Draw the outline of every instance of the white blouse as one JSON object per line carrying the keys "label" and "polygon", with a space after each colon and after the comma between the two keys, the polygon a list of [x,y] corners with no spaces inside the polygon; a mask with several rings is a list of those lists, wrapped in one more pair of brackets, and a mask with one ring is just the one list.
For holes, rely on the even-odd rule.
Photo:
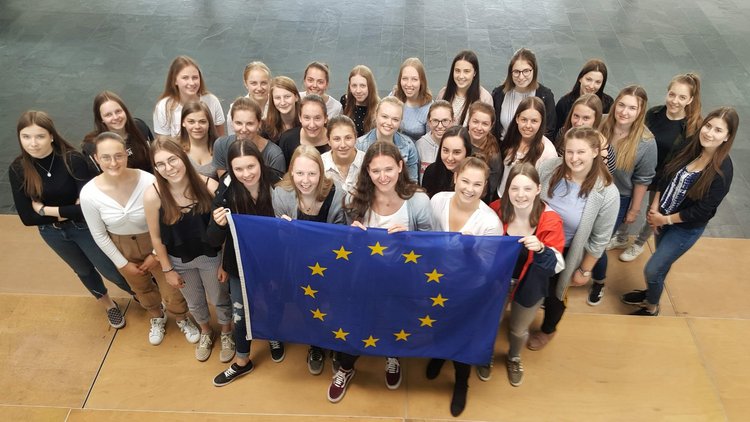
{"label": "white blouse", "polygon": [[[479,236],[499,236],[503,235],[500,220],[496,213],[485,203],[480,201],[478,207],[458,232]],[[449,219],[450,203],[456,192],[440,192],[431,197],[431,202],[434,218],[438,223],[440,231],[450,231]]]}

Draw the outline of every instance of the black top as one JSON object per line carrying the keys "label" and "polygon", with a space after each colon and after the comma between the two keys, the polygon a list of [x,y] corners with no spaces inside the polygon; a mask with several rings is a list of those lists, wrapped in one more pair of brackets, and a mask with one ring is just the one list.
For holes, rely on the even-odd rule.
{"label": "black top", "polygon": [[[545,115],[546,123],[545,136],[549,139],[553,139],[556,132],[557,122],[555,108],[555,104],[554,95],[551,90],[540,83],[535,92],[535,96],[541,99],[545,106]],[[496,121],[494,128],[494,132],[496,139],[500,140],[502,137],[503,128],[500,122],[501,110],[505,95],[502,84],[492,91],[493,103],[495,111]]]}
{"label": "black top", "polygon": [[[297,127],[288,130],[282,134],[279,143],[279,145],[282,150],[288,168],[289,170],[291,158],[295,150],[301,144],[300,141],[301,127]],[[322,154],[330,150],[330,147],[327,143],[323,145],[314,147]]]}
{"label": "black top", "polygon": [[453,179],[454,173],[446,168],[439,156],[436,161],[428,166],[425,171],[422,178],[422,185],[427,194],[430,198],[439,192],[450,191],[454,191],[454,184]]}
{"label": "black top", "polygon": [[[150,159],[147,155],[144,160],[135,160],[132,151],[132,146],[129,139],[125,139],[126,143],[126,148],[128,155],[128,160],[127,167],[139,169],[153,174],[154,171],[151,165]],[[95,145],[92,143],[84,142],[81,147],[83,153],[89,160],[89,164],[95,174],[101,173],[101,170],[94,159]],[[139,131],[140,131],[149,144],[154,140],[154,136],[147,124],[138,118],[133,118],[134,122]]]}
{"label": "black top", "polygon": [[[730,188],[733,177],[733,165],[731,157],[727,156],[720,166],[723,176],[717,173],[708,190],[704,196],[698,200],[694,200],[686,196],[683,201],[678,207],[677,210],[683,222],[679,223],[681,227],[690,228],[695,228],[707,225],[709,221],[715,214],[718,207],[728,192]],[[668,186],[671,180],[663,176],[658,183],[658,192],[663,193]],[[665,211],[660,209],[661,213]]]}
{"label": "black top", "polygon": [[175,224],[167,225],[163,220],[163,208],[159,208],[159,222],[161,238],[162,242],[165,246],[169,255],[180,258],[183,263],[187,263],[202,255],[211,257],[215,257],[222,247],[211,246],[208,241],[207,234],[207,228],[212,215],[208,213],[199,214],[194,211],[194,204],[184,209],[179,220]]}
{"label": "black top", "polygon": [[656,175],[652,181],[655,185],[662,175],[664,167],[668,158],[672,157],[672,152],[684,143],[685,139],[686,118],[678,120],[671,120],[667,117],[665,104],[653,107],[646,112],[645,119],[645,124],[653,134],[655,138],[657,147],[657,156]]}
{"label": "black top", "polygon": [[[365,130],[365,119],[367,115],[368,110],[368,106],[355,105],[354,111],[354,115],[350,116],[354,122],[356,127],[357,137],[360,137],[366,134],[367,130]],[[340,102],[344,110],[346,107],[346,94],[341,96]]]}
{"label": "black top", "polygon": [[327,222],[330,209],[335,193],[336,188],[333,184],[331,188],[328,195],[324,201],[317,215],[311,215],[305,214],[302,210],[298,208],[297,213],[297,219],[299,220],[321,222],[325,223]]}
{"label": "black top", "polygon": [[[574,97],[570,92],[559,99],[555,107],[556,115],[556,126],[555,133],[557,134],[564,125],[568,115],[578,97]],[[612,97],[603,92],[601,97],[599,97],[602,103],[603,114],[608,114],[614,101]]]}
{"label": "black top", "polygon": [[[46,206],[59,207],[60,216],[76,222],[85,222],[79,203],[76,204],[81,188],[93,177],[90,173],[86,158],[79,152],[71,151],[67,159],[70,170],[66,166],[63,158],[54,152],[46,157],[39,159],[32,158],[35,164],[35,168],[42,180],[42,197],[38,200]],[[10,166],[8,174],[16,210],[24,225],[29,226],[51,224],[59,220],[55,217],[48,216],[43,217],[33,210],[31,197],[27,196],[24,187],[25,178],[21,164],[21,158],[17,157]],[[50,170],[51,177],[47,177],[47,170]]]}

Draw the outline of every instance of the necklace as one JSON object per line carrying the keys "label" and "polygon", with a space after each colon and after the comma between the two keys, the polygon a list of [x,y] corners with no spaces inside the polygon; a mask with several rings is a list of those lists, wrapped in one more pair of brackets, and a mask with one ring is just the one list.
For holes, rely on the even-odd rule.
{"label": "necklace", "polygon": [[46,172],[46,176],[50,179],[52,175],[51,172],[54,162],[55,155],[53,152],[52,157],[52,159],[50,164],[49,169],[45,169],[38,161],[39,160],[35,160],[35,164],[40,167],[40,168]]}
{"label": "necklace", "polygon": [[313,200],[312,204],[309,206],[307,206],[302,198],[300,196],[299,203],[300,205],[306,214],[309,214],[311,211],[315,203],[315,200]]}

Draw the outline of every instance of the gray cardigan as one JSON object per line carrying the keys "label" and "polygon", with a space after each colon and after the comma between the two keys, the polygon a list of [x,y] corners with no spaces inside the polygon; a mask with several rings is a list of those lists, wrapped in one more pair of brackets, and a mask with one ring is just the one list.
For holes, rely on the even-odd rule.
{"label": "gray cardigan", "polygon": [[[406,200],[409,223],[408,231],[435,231],[437,224],[434,219],[430,199],[424,192],[417,191],[411,198]],[[346,217],[347,223],[352,225],[353,221],[347,213]],[[346,202],[351,201],[351,194],[347,193]]]}
{"label": "gray cardigan", "polygon": [[[598,259],[603,254],[612,234],[619,208],[619,191],[613,183],[605,187],[600,179],[590,193],[586,201],[578,228],[569,246],[565,259],[565,269],[561,272],[556,291],[556,295],[560,300],[564,299],[574,271],[578,270],[585,251]],[[548,195],[549,183],[553,172],[562,162],[561,158],[544,161],[540,166],[539,170],[542,192],[542,199],[546,201],[550,199]]]}
{"label": "gray cardigan", "polygon": [[[272,200],[275,216],[280,217],[286,215],[293,219],[297,219],[298,203],[295,189],[288,191],[282,187],[276,186],[272,192]],[[345,194],[344,190],[338,183],[334,182],[335,190],[334,194],[327,218],[327,223],[338,224],[344,224],[345,220],[343,208],[343,199]]]}

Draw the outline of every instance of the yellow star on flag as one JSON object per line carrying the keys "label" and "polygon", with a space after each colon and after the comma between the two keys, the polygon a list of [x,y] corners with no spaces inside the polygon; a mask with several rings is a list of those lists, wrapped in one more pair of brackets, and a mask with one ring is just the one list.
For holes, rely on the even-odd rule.
{"label": "yellow star on flag", "polygon": [[419,326],[427,326],[432,327],[432,323],[437,322],[435,321],[437,320],[431,319],[429,315],[427,315],[423,318],[417,318],[421,321],[421,325]]}
{"label": "yellow star on flag", "polygon": [[306,286],[300,286],[304,291],[304,295],[309,296],[313,298],[315,298],[315,294],[319,291],[312,289],[312,288],[309,284]]}
{"label": "yellow star on flag", "polygon": [[340,328],[336,331],[332,331],[332,332],[335,336],[336,339],[340,339],[344,341],[346,341],[346,336],[350,334],[349,332],[345,332],[342,328]]}
{"label": "yellow star on flag", "polygon": [[316,319],[318,319],[322,321],[324,321],[324,317],[328,314],[324,313],[322,313],[319,308],[316,308],[316,310],[311,310],[309,311],[313,314],[313,318]]}
{"label": "yellow star on flag", "polygon": [[427,282],[428,284],[430,281],[434,281],[438,283],[440,282],[440,277],[441,277],[445,274],[438,273],[436,269],[432,269],[434,270],[430,273],[423,273],[428,277]]}
{"label": "yellow star on flag", "polygon": [[371,250],[371,256],[374,255],[378,254],[382,256],[384,256],[383,251],[389,247],[381,246],[379,242],[375,243],[377,244],[368,246]]}
{"label": "yellow star on flag", "polygon": [[352,253],[352,251],[348,251],[342,246],[337,250],[332,250],[336,255],[336,260],[340,259],[349,260],[348,256]]}
{"label": "yellow star on flag", "polygon": [[437,297],[430,297],[430,298],[433,302],[432,306],[439,306],[444,307],[444,303],[449,299],[442,297],[443,296],[439,293]]}
{"label": "yellow star on flag", "polygon": [[372,334],[371,336],[370,334],[369,338],[362,340],[365,344],[365,348],[370,347],[376,347],[376,342],[379,341],[379,338],[373,338]]}
{"label": "yellow star on flag", "polygon": [[407,263],[412,262],[416,264],[417,263],[417,259],[421,257],[422,255],[415,254],[414,250],[412,250],[407,254],[402,254],[402,255],[405,259],[405,263]]}
{"label": "yellow star on flag", "polygon": [[396,341],[401,341],[399,340],[408,341],[407,337],[411,335],[411,333],[407,333],[402,328],[401,331],[397,333],[393,333],[393,334],[396,338]]}
{"label": "yellow star on flag", "polygon": [[308,266],[312,271],[312,275],[316,275],[317,274],[321,276],[324,276],[323,272],[328,268],[324,267],[321,267],[317,261],[315,265],[316,266]]}

